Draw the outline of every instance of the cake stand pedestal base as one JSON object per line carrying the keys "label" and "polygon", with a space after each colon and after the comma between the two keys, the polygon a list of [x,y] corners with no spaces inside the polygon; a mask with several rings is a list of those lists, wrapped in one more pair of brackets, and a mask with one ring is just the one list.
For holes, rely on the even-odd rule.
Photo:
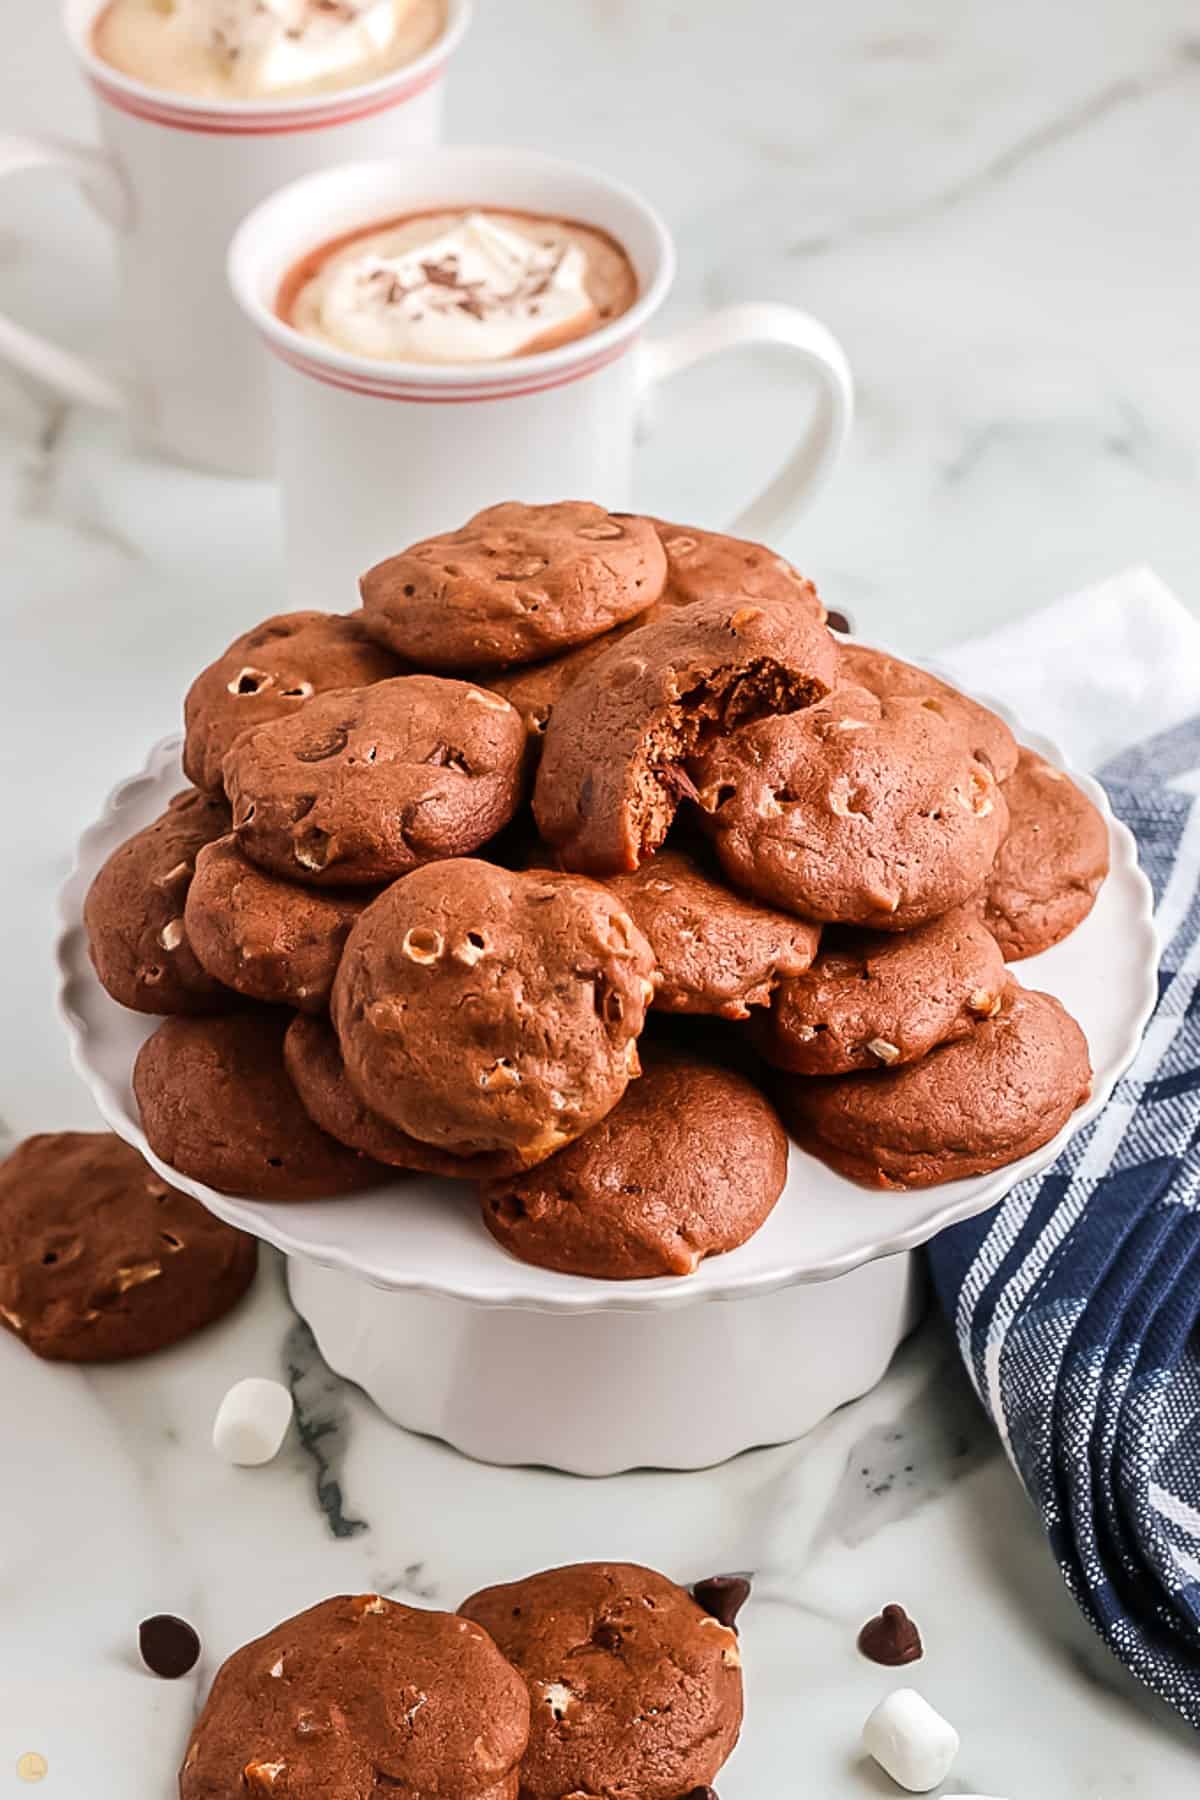
{"label": "cake stand pedestal base", "polygon": [[524,1310],[376,1288],[355,1277],[294,1256],[287,1261],[290,1293],[331,1368],[363,1388],[387,1416],[408,1429],[439,1438],[477,1460],[506,1465],[539,1464],[582,1475],[603,1476],[638,1467],[696,1469],[719,1463],[749,1448],[793,1440],[875,1384],[922,1311],[925,1284],[918,1258],[910,1252],[869,1262],[846,1275],[734,1301],[711,1301],[652,1310],[577,1313]]}

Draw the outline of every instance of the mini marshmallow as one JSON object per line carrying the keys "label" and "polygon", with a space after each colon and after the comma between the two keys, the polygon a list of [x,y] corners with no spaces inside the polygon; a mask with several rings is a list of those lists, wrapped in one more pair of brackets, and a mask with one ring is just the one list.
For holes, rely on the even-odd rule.
{"label": "mini marshmallow", "polygon": [[238,1466],[258,1466],[271,1461],[279,1451],[289,1428],[293,1411],[292,1397],[288,1389],[276,1381],[263,1378],[247,1378],[237,1383],[228,1390],[217,1412],[212,1431],[213,1447],[224,1459]]}
{"label": "mini marshmallow", "polygon": [[862,1741],[869,1754],[899,1786],[916,1793],[927,1793],[944,1781],[957,1755],[960,1741],[956,1730],[930,1706],[915,1689],[900,1688],[885,1698],[872,1712],[863,1727]]}

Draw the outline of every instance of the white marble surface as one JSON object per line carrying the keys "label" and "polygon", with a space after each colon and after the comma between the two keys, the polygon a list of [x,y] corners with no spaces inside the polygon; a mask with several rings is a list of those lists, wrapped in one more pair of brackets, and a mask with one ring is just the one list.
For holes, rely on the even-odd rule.
{"label": "white marble surface", "polygon": [[[0,1389],[6,1453],[0,1520],[0,1795],[24,1793],[11,1772],[20,1753],[37,1749],[51,1765],[44,1793],[76,1800],[168,1800],[191,1717],[218,1661],[241,1642],[326,1593],[372,1589],[451,1608],[478,1585],[565,1560],[605,1555],[644,1561],[689,1581],[716,1569],[753,1571],[755,1593],[742,1621],[749,1709],[742,1743],[719,1783],[723,1800],[774,1800],[794,1795],[863,1800],[897,1791],[859,1756],[857,1733],[869,1709],[892,1685],[917,1685],[960,1729],[963,1751],[945,1792],[1004,1796],[1006,1800],[1176,1800],[1195,1789],[1197,1751],[1190,1732],[1130,1682],[1078,1618],[1043,1547],[1039,1531],[939,1329],[928,1329],[901,1354],[883,1386],[796,1446],[750,1454],[716,1472],[687,1476],[648,1473],[601,1482],[473,1465],[432,1441],[402,1435],[316,1363],[307,1333],[287,1307],[273,1253],[247,1306],[208,1336],[144,1366],[85,1373],[32,1364],[13,1339],[0,1340]],[[207,1443],[211,1417],[229,1381],[250,1372],[285,1377],[297,1394],[300,1428],[270,1468],[238,1471],[218,1462]],[[167,1685],[142,1672],[136,1658],[137,1620],[155,1610],[180,1611],[199,1627],[206,1651],[195,1676]],[[897,1675],[862,1661],[853,1642],[860,1623],[891,1599],[906,1603],[925,1634],[926,1659]]]}
{"label": "white marble surface", "polygon": [[[592,159],[646,188],[675,226],[683,260],[674,318],[734,297],[789,298],[820,312],[845,340],[860,381],[860,426],[838,484],[784,547],[861,623],[919,651],[988,626],[1129,562],[1148,561],[1196,605],[1200,365],[1195,353],[1200,32],[1189,0],[1064,0],[1059,6],[855,0],[835,8],[674,0],[484,0],[449,108],[453,136],[517,138]],[[1023,1800],[1173,1800],[1196,1787],[1195,1740],[1130,1683],[1075,1616],[1020,1492],[970,1401],[941,1329],[930,1326],[874,1394],[795,1447],[753,1454],[718,1472],[585,1483],[543,1473],[490,1471],[395,1431],[314,1365],[269,1262],[250,1306],[200,1341],[143,1366],[86,1374],[42,1366],[0,1341],[0,1796],[25,1792],[13,1772],[23,1750],[49,1757],[44,1793],[70,1800],[165,1800],[193,1706],[213,1663],[245,1636],[328,1591],[368,1585],[452,1605],[475,1584],[555,1560],[602,1554],[642,1557],[688,1579],[719,1567],[755,1570],[756,1598],[744,1619],[751,1706],[744,1742],[722,1783],[723,1800],[808,1792],[839,1800],[894,1791],[856,1757],[858,1724],[892,1678],[855,1657],[856,1626],[888,1598],[910,1605],[930,1648],[914,1679],[963,1732],[955,1790]],[[283,600],[271,491],[151,464],[127,452],[113,423],[65,413],[0,374],[0,757],[9,857],[1,917],[7,960],[0,1112],[14,1133],[93,1122],[52,1014],[53,897],[74,838],[111,786],[174,721],[185,680],[229,634]],[[646,506],[716,524],[752,489],[788,434],[769,370],[748,361],[681,383],[643,456]],[[110,269],[100,228],[62,187],[35,182],[0,193],[0,305],[78,345],[113,351]],[[88,103],[63,54],[50,0],[7,0],[0,125],[89,135]],[[206,1448],[210,1415],[231,1379],[284,1371],[298,1386],[305,1432],[268,1471],[225,1470]],[[133,1648],[138,1618],[161,1608],[189,1614],[207,1643],[198,1679],[160,1686],[139,1670]]]}

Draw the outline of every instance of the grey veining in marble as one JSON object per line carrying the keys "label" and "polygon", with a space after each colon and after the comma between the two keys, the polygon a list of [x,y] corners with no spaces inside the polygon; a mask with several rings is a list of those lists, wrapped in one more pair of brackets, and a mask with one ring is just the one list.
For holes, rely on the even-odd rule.
{"label": "grey veining in marble", "polygon": [[333,1539],[351,1538],[370,1529],[367,1521],[347,1508],[338,1471],[342,1465],[349,1426],[344,1384],[324,1364],[308,1324],[298,1317],[285,1338],[282,1358],[286,1380],[294,1402],[294,1428],[302,1450],[313,1466],[315,1496]]}

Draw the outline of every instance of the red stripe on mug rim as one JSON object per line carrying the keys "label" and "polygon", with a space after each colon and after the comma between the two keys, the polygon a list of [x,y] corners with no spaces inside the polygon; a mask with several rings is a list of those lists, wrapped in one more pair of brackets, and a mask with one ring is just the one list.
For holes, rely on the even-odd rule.
{"label": "red stripe on mug rim", "polygon": [[263,341],[272,353],[295,371],[319,382],[360,396],[418,404],[466,404],[535,395],[580,380],[609,366],[629,351],[639,334],[635,332],[601,353],[535,380],[522,382],[516,376],[509,384],[483,384],[463,389],[405,386],[373,380],[370,376],[331,369],[265,335]]}
{"label": "red stripe on mug rim", "polygon": [[103,101],[126,114],[165,127],[209,135],[252,136],[293,133],[355,122],[404,103],[435,85],[445,74],[446,63],[445,58],[416,76],[371,96],[342,96],[321,106],[240,112],[177,108],[158,96],[112,85],[94,71],[89,71],[90,83]]}

